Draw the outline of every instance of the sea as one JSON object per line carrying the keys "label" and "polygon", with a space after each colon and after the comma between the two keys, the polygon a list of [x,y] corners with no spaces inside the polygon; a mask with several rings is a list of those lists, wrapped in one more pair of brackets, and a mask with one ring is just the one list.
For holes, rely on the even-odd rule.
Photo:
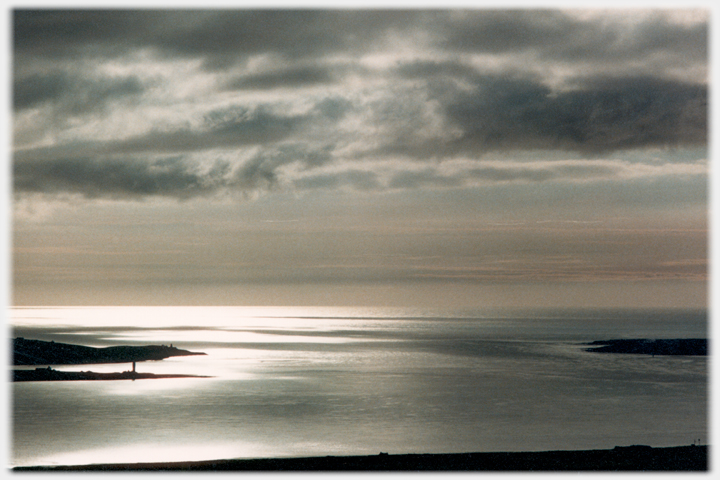
{"label": "sea", "polygon": [[[706,310],[519,310],[321,307],[16,307],[9,311],[11,336],[99,347],[118,345],[169,345],[204,354],[137,363],[137,372],[200,375],[208,378],[103,381],[13,382],[10,388],[10,466],[189,461],[214,459],[429,453],[603,449],[629,445],[674,446],[708,442],[708,357],[588,353],[588,341],[627,338],[708,338],[708,319]],[[50,366],[59,370],[110,372],[131,370],[129,364]]]}

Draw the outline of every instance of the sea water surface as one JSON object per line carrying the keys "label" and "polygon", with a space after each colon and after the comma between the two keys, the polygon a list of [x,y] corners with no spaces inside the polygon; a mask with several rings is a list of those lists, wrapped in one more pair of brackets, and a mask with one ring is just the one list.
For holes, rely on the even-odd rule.
{"label": "sea water surface", "polygon": [[[68,307],[11,309],[12,336],[93,346],[165,344],[208,354],[137,363],[138,372],[208,375],[212,378],[121,381],[13,382],[11,389],[11,466],[174,461],[234,458],[497,451],[532,451],[612,448],[619,445],[675,446],[708,441],[708,357],[673,357],[590,353],[583,342],[619,338],[707,338],[707,316],[705,310],[571,310],[514,311],[328,307]],[[56,366],[58,370],[129,371],[131,364]]]}

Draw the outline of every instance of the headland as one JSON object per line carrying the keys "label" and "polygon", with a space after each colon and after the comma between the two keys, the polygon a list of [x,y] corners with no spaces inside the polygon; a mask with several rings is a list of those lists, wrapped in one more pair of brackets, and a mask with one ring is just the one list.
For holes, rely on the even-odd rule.
{"label": "headland", "polygon": [[101,348],[97,348],[78,345],[27,339],[20,337],[13,339],[13,365],[68,365],[114,363],[123,363],[158,360],[176,356],[207,355],[201,352],[192,352],[164,345],[128,346],[116,346]]}

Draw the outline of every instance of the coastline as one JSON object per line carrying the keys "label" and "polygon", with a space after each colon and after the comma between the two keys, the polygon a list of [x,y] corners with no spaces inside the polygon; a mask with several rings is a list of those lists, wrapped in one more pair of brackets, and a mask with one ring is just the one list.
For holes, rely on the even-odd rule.
{"label": "coastline", "polygon": [[536,452],[500,452],[437,454],[386,454],[359,456],[336,456],[316,457],[212,460],[187,462],[116,464],[101,464],[58,466],[37,466],[13,467],[12,471],[708,471],[708,446],[695,445],[672,447],[655,447],[635,445],[605,450],[554,451]]}

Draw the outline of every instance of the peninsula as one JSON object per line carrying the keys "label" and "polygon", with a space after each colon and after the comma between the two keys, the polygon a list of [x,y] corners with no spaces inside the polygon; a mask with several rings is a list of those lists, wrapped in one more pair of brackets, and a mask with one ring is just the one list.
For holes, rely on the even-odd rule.
{"label": "peninsula", "polygon": [[102,348],[98,348],[69,344],[26,339],[20,337],[13,339],[13,365],[67,365],[138,362],[152,360],[162,360],[166,358],[177,356],[202,355],[207,355],[201,352],[192,352],[171,346],[159,345],[135,346],[117,346]]}
{"label": "peninsula", "polygon": [[[13,382],[42,381],[118,380],[154,379],[171,378],[209,378],[205,376],[177,374],[157,374],[135,371],[135,362],[159,360],[175,356],[206,355],[205,353],[182,350],[171,345],[121,346],[98,348],[69,344],[26,339],[19,336],[13,340],[13,364],[18,366],[39,365],[49,365],[45,368],[27,369],[14,369],[12,378]],[[89,371],[76,372],[54,370],[50,365],[102,364],[103,363],[132,363],[132,371],[101,373]]]}

